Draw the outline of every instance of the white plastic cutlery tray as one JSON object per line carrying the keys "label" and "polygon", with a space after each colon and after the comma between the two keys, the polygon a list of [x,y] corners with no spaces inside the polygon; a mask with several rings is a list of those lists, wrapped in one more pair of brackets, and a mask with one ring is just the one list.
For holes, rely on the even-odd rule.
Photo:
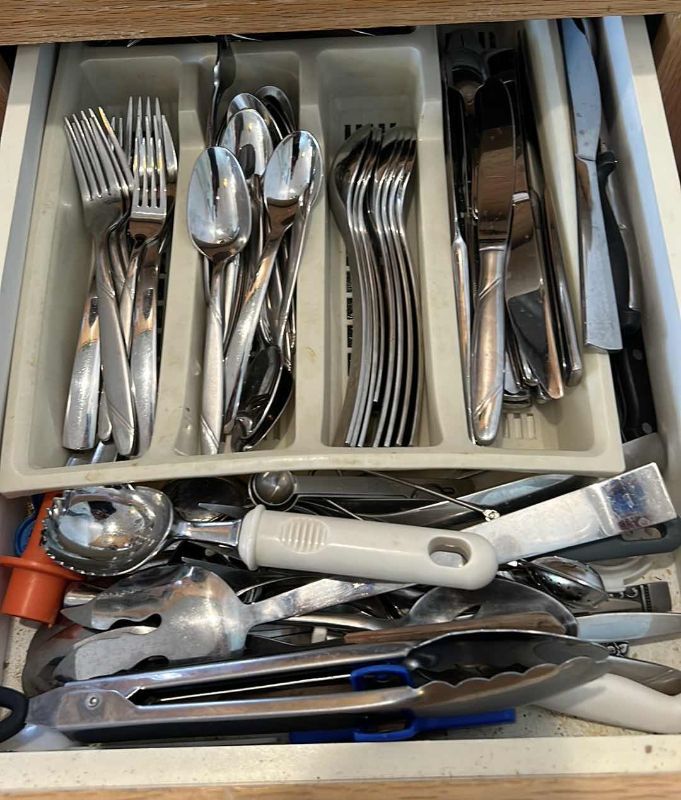
{"label": "white plastic cutlery tray", "polygon": [[[9,494],[84,484],[163,479],[187,475],[231,474],[276,469],[343,468],[456,468],[544,470],[593,474],[616,473],[623,464],[608,356],[585,353],[585,378],[560,401],[505,415],[502,438],[491,448],[472,444],[466,430],[450,253],[440,77],[435,28],[421,28],[408,35],[274,42],[236,43],[237,77],[234,92],[275,84],[285,90],[299,110],[300,125],[319,138],[328,168],[343,139],[359,124],[408,125],[417,129],[418,154],[409,224],[410,243],[417,268],[424,329],[425,389],[415,447],[350,449],[332,446],[347,377],[351,309],[345,251],[324,191],[313,212],[297,289],[297,340],[294,395],[276,429],[254,452],[201,456],[198,438],[204,317],[200,261],[186,230],[186,194],[193,163],[203,146],[202,129],[206,115],[214,48],[210,43],[125,48],[64,45],[59,56],[43,143],[27,252],[4,429],[0,489]],[[90,240],[84,228],[62,124],[63,116],[97,103],[113,114],[123,113],[129,95],[159,95],[176,137],[179,165],[173,241],[169,260],[156,422],[151,446],[142,457],[125,462],[64,467],[69,454],[61,445],[62,425],[74,351],[90,266]],[[569,118],[557,31],[551,24],[528,27],[544,168],[556,196],[573,299],[578,299],[578,251]]]}

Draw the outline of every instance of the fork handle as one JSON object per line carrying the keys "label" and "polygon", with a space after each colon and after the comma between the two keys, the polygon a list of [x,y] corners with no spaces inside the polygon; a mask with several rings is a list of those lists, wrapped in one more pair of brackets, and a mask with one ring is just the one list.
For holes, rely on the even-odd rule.
{"label": "fork handle", "polygon": [[95,242],[96,256],[96,280],[99,305],[101,352],[104,384],[111,421],[114,441],[118,452],[125,457],[133,452],[135,437],[135,423],[130,372],[128,363],[126,346],[122,332],[115,289],[105,256],[108,239],[104,236]]}
{"label": "fork handle", "polygon": [[133,386],[133,396],[136,412],[138,432],[138,454],[142,455],[150,446],[156,410],[157,380],[157,357],[158,353],[157,332],[158,291],[160,255],[157,247],[147,247],[139,274],[135,297],[135,304],[133,320],[132,341],[130,349],[130,361]]}
{"label": "fork handle", "polygon": [[73,366],[63,429],[63,446],[74,451],[94,448],[97,423],[98,390],[100,379],[100,343],[98,301],[94,278],[93,276],[86,299]]}
{"label": "fork handle", "polygon": [[213,455],[219,452],[224,420],[223,330],[223,299],[225,262],[217,262],[213,265],[210,281],[210,296],[206,311],[202,386],[200,433],[201,439],[201,450],[203,454]]}

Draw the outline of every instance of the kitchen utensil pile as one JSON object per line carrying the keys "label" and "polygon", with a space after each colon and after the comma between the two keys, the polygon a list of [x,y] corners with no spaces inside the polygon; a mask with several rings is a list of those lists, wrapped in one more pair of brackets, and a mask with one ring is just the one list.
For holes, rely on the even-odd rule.
{"label": "kitchen utensil pile", "polygon": [[[651,729],[648,707],[661,694],[681,692],[677,671],[625,656],[626,646],[679,637],[681,627],[666,584],[643,584],[626,593],[607,592],[597,568],[553,553],[567,546],[610,539],[616,556],[619,533],[666,522],[676,516],[656,466],[651,464],[580,489],[556,476],[543,482],[528,478],[486,491],[504,512],[486,505],[484,491],[458,498],[442,482],[389,475],[305,475],[266,473],[244,482],[234,479],[174,481],[163,490],[140,486],[86,487],[56,495],[45,519],[42,543],[49,557],[88,578],[68,588],[57,626],[40,629],[31,645],[23,674],[26,696],[3,688],[0,701],[15,712],[0,723],[0,734],[16,743],[43,725],[77,742],[135,741],[150,738],[185,739],[199,733],[226,737],[279,735],[291,741],[338,737],[405,738],[418,731],[503,721],[519,705],[538,704],[594,720],[609,719],[628,686],[651,701],[639,711],[623,710],[624,724]],[[360,519],[360,513],[431,515],[433,495],[447,499],[450,525],[464,526],[458,531]],[[587,686],[601,697],[594,710],[581,702]],[[320,516],[327,502],[337,515]],[[463,487],[470,478],[464,474],[453,482]]]}
{"label": "kitchen utensil pile", "polygon": [[410,179],[416,162],[416,135],[412,129],[396,127],[385,130],[368,125],[360,128],[348,137],[335,156],[329,188],[330,204],[338,227],[344,239],[349,263],[352,298],[353,328],[349,374],[336,439],[337,444],[356,447],[413,446],[418,424],[423,378],[422,332],[417,275],[407,236],[407,220]]}
{"label": "kitchen utensil pile", "polygon": [[228,103],[223,117],[219,115],[235,73],[224,44],[216,62],[214,90],[207,129],[208,148],[200,155],[194,167],[188,199],[188,224],[193,243],[204,256],[206,311],[201,417],[201,452],[214,455],[220,451],[226,433],[233,451],[251,450],[270,432],[284,411],[293,392],[293,369],[295,350],[295,286],[304,248],[308,217],[323,184],[323,166],[320,148],[312,134],[297,130],[297,116],[287,95],[275,86],[263,86],[254,93],[236,93]]}
{"label": "kitchen utensil pile", "polygon": [[160,343],[160,291],[164,259],[172,234],[172,214],[178,163],[169,125],[158,98],[129,98],[126,117],[108,117],[102,108],[84,110],[63,121],[81,201],[85,226],[93,237],[94,261],[77,343],[63,429],[63,446],[74,453],[74,463],[86,461],[113,461],[118,456],[142,455],[150,445],[155,417]]}

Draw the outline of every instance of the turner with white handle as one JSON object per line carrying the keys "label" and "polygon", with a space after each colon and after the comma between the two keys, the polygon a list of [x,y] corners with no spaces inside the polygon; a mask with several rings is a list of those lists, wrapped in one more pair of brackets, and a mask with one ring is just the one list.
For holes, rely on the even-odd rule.
{"label": "turner with white handle", "polygon": [[681,734],[681,694],[673,697],[619,675],[609,674],[598,678],[582,686],[570,689],[543,700],[538,705],[543,708],[593,722],[653,733],[668,734]]}

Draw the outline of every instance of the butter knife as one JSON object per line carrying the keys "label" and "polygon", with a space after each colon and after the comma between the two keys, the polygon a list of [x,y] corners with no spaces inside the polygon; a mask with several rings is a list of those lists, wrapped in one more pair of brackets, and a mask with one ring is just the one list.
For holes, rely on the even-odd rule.
{"label": "butter knife", "polygon": [[599,81],[590,45],[584,33],[572,19],[563,19],[561,25],[565,63],[572,110],[579,227],[584,341],[585,345],[601,351],[619,351],[622,343],[614,285],[608,250],[596,163],[601,125],[602,111]]}
{"label": "butter knife", "polygon": [[480,271],[471,350],[472,367],[471,384],[472,425],[475,441],[479,444],[490,445],[497,436],[501,418],[504,384],[505,324],[504,281],[511,219],[515,172],[515,134],[511,100],[505,85],[497,79],[490,79],[477,91],[476,105],[480,127],[480,150],[475,198],[477,206]]}

